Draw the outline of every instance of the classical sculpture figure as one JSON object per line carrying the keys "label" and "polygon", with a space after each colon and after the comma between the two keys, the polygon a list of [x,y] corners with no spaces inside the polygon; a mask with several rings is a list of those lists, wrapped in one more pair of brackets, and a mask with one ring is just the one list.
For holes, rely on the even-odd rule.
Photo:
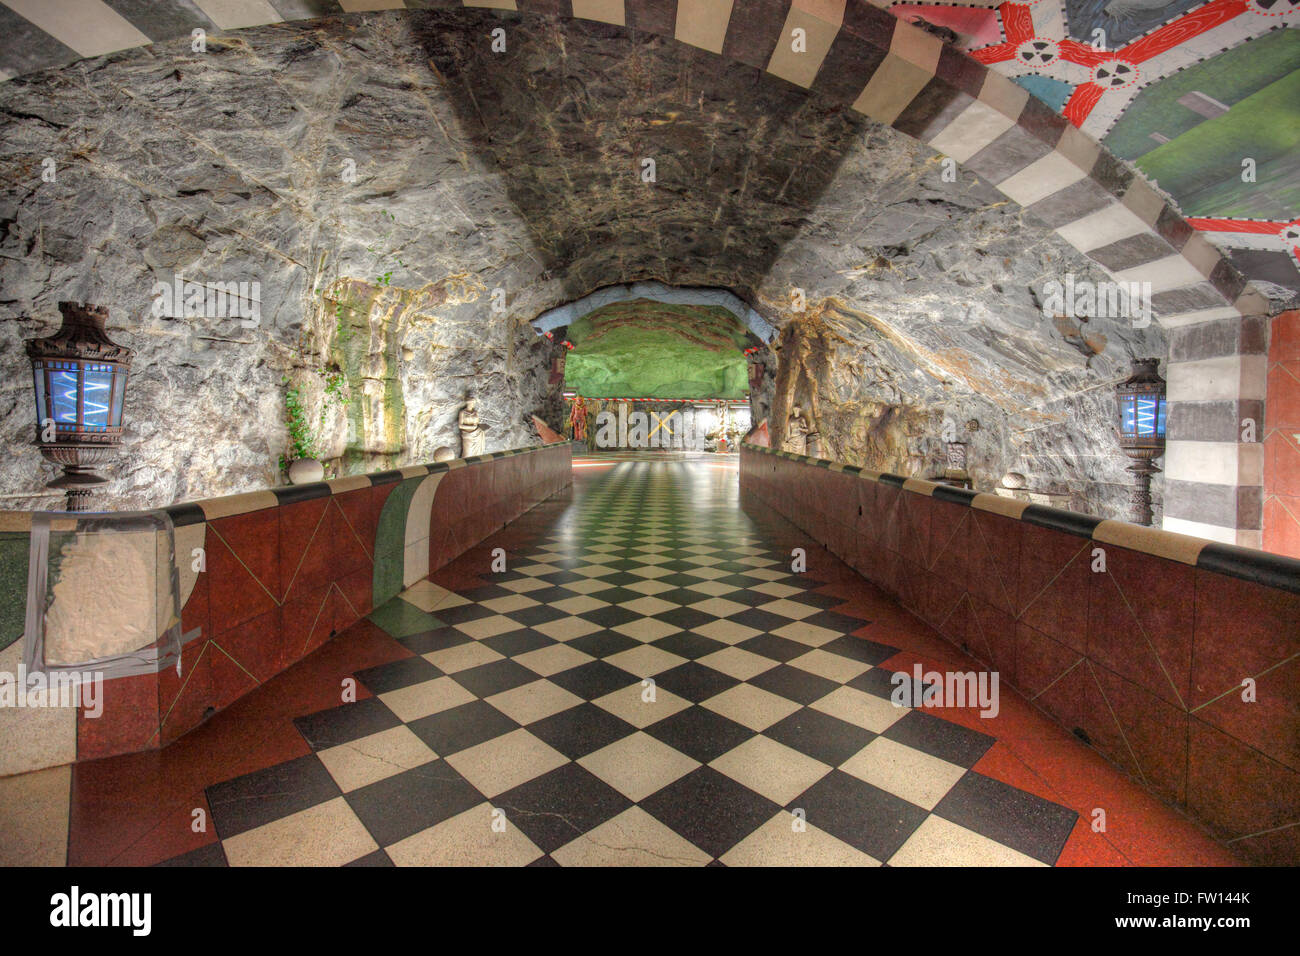
{"label": "classical sculpture figure", "polygon": [[485,430],[479,420],[476,400],[469,399],[459,415],[459,426],[461,437],[462,458],[468,458],[484,454],[486,449],[486,437]]}
{"label": "classical sculpture figure", "polygon": [[786,432],[782,450],[796,454],[807,455],[807,442],[811,427],[807,419],[802,413],[801,406],[795,404],[787,422]]}

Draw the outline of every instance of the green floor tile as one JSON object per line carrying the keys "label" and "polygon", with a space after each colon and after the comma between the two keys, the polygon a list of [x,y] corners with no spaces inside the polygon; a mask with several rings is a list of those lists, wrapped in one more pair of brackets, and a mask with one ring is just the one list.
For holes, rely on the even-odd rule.
{"label": "green floor tile", "polygon": [[386,631],[395,638],[401,638],[444,626],[442,622],[432,615],[423,611],[399,597],[389,601],[373,611],[368,617],[372,622]]}

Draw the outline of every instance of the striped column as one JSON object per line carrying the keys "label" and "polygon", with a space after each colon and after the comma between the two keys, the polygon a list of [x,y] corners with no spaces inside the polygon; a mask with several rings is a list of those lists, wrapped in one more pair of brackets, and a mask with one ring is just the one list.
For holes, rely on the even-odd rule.
{"label": "striped column", "polygon": [[1237,316],[1175,327],[1169,331],[1170,351],[1166,374],[1170,404],[1166,453],[1163,527],[1167,530],[1255,548],[1261,548],[1264,414],[1267,374],[1268,320],[1262,316]]}

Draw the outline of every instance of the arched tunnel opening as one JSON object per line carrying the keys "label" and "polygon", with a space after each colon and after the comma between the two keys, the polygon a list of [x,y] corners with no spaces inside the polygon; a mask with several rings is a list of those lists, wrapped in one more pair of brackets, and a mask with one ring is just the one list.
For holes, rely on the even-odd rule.
{"label": "arched tunnel opening", "polygon": [[[82,865],[792,865],[929,866],[1294,865],[1300,816],[1295,674],[1300,658],[1300,276],[1296,9],[1276,2],[871,4],[857,0],[500,0],[479,4],[10,1],[0,4],[0,436],[0,732],[19,743],[0,754],[0,861]],[[156,757],[177,777],[138,771]]]}
{"label": "arched tunnel opening", "polygon": [[[724,306],[667,302],[638,298],[606,304],[580,315],[570,324],[542,332],[559,340],[566,351],[555,374],[562,377],[565,408],[563,433],[570,439],[585,442],[591,451],[735,452],[754,427],[753,408],[771,404],[763,388],[764,365],[757,355],[766,344],[743,325],[742,319]],[[679,297],[692,295],[686,290],[664,290]],[[567,308],[563,314],[578,314],[581,308]]]}

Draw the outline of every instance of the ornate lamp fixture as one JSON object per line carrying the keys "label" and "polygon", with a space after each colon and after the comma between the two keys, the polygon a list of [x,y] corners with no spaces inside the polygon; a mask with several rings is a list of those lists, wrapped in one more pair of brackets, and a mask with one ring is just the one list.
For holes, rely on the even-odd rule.
{"label": "ornate lamp fixture", "polygon": [[94,468],[113,458],[121,441],[123,407],[132,352],[110,340],[106,332],[107,307],[63,301],[57,305],[64,318],[61,329],[52,336],[25,341],[27,353],[32,363],[37,413],[37,444],[46,459],[61,466],[64,474],[46,486],[66,490],[68,512],[88,512],[93,487],[108,480],[94,473]]}
{"label": "ornate lamp fixture", "polygon": [[1160,472],[1153,460],[1163,454],[1165,447],[1167,408],[1166,383],[1158,374],[1159,359],[1134,359],[1128,379],[1116,386],[1118,409],[1118,436],[1123,453],[1136,460],[1126,470],[1136,476],[1136,486],[1130,496],[1131,522],[1150,526],[1153,516],[1150,490],[1151,476]]}

